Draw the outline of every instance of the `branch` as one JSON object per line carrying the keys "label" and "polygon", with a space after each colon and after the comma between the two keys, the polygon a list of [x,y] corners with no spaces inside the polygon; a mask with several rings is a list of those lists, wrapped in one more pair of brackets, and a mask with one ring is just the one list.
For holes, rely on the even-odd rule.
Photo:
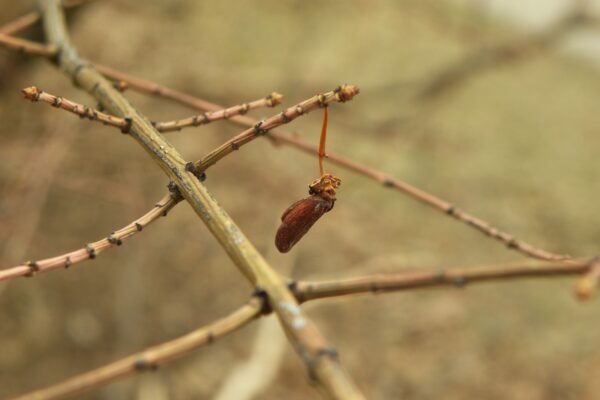
{"label": "branch", "polygon": [[14,267],[0,270],[0,282],[13,279],[19,277],[31,277],[38,273],[46,272],[61,268],[68,268],[75,264],[95,258],[104,251],[115,246],[119,246],[126,240],[138,233],[144,228],[161,217],[166,215],[182,198],[177,194],[172,193],[163,197],[150,211],[126,226],[112,233],[107,237],[88,244],[84,247],[64,254],[53,257],[35,261],[30,261]]}
{"label": "branch", "polygon": [[49,46],[24,39],[13,37],[3,33],[0,33],[0,45],[9,49],[15,51],[26,54],[47,57],[52,57],[57,54],[57,50],[56,46]]}
{"label": "branch", "polygon": [[202,172],[230,153],[238,149],[245,144],[260,136],[264,135],[273,129],[283,124],[286,124],[300,116],[313,110],[320,107],[325,107],[334,102],[343,102],[352,100],[353,97],[359,93],[359,89],[355,86],[351,85],[342,85],[334,90],[326,93],[317,95],[296,105],[289,108],[277,115],[257,123],[252,127],[239,134],[211,152],[201,160],[195,163],[198,172]]}
{"label": "branch", "polygon": [[[113,233],[104,239],[88,244],[83,248],[57,256],[41,260],[27,262],[11,268],[0,270],[0,282],[21,277],[30,277],[39,272],[46,272],[61,268],[67,268],[74,264],[94,258],[104,250],[120,244],[124,241],[161,216],[166,216],[171,209],[180,202],[181,197],[175,188],[170,194],[157,201],[155,207],[139,218],[125,227]],[[54,106],[59,107],[85,117],[123,128],[127,121],[126,119],[112,116],[86,107],[72,101],[46,93],[35,87],[29,87],[22,91],[26,98],[32,101],[43,101]],[[298,107],[306,106],[303,113],[307,113],[315,108],[314,97],[293,107],[294,113],[298,113]],[[275,93],[256,102],[275,103],[280,100],[280,95]],[[336,96],[328,96],[326,102],[339,101]],[[117,89],[121,91],[122,85],[118,85]],[[299,117],[295,115],[290,120]]]}
{"label": "branch", "polygon": [[[517,239],[512,235],[493,226],[485,220],[476,217],[458,208],[451,203],[399,179],[395,178],[384,172],[364,165],[339,154],[328,152],[328,161],[367,177],[380,183],[385,187],[396,189],[476,229],[485,235],[504,243],[509,248],[533,258],[550,261],[568,260],[570,256],[547,251]],[[179,91],[133,76],[99,64],[95,64],[99,71],[111,79],[126,81],[132,89],[142,92],[159,96],[199,110],[217,110],[222,108],[215,104]],[[318,155],[318,148],[303,139],[276,129],[271,129],[268,133],[269,137],[281,144],[288,145],[308,153]],[[254,127],[259,122],[247,116],[238,116],[230,119],[235,123],[242,126]],[[208,161],[204,159],[200,163]]]}
{"label": "branch", "polygon": [[185,169],[186,162],[178,152],[151,124],[146,117],[138,112],[121,93],[114,89],[111,84],[90,65],[79,57],[70,42],[64,19],[63,11],[60,7],[58,0],[39,0],[41,12],[47,37],[50,43],[60,46],[58,61],[60,68],[68,74],[76,85],[94,96],[107,111],[119,117],[129,117],[132,121],[130,135],[146,150],[165,173],[178,187],[182,196],[186,199],[211,232],[218,240],[238,268],[253,285],[262,289],[272,308],[278,316],[283,327],[298,353],[303,359],[311,375],[321,384],[331,397],[343,399],[358,399],[363,397],[348,376],[342,369],[339,361],[315,326],[300,309],[296,300],[281,277],[266,261],[245,236],[233,221],[191,171]]}
{"label": "branch", "polygon": [[227,316],[206,326],[202,327],[176,339],[154,346],[135,354],[93,370],[76,376],[65,381],[46,388],[22,395],[14,400],[55,399],[74,396],[105,385],[116,380],[130,375],[153,370],[164,364],[189,353],[205,345],[211,344],[215,341],[245,326],[260,314],[263,307],[262,301],[257,297],[253,297],[248,303]]}
{"label": "branch", "polygon": [[[53,95],[43,91],[33,86],[21,90],[25,98],[33,102],[42,101],[54,107],[66,110],[87,119],[120,128],[124,134],[129,131],[131,122],[129,119],[125,118],[116,117],[67,99],[63,97]],[[217,120],[226,119],[236,115],[242,115],[253,109],[266,106],[273,107],[281,103],[282,96],[275,92],[261,99],[213,112],[209,112],[184,119],[165,122],[153,122],[152,125],[160,132],[168,132],[182,129],[183,127],[204,125]],[[115,86],[121,93],[129,86],[125,81],[118,81]]]}
{"label": "branch", "polygon": [[36,11],[32,11],[0,27],[0,33],[6,35],[12,35],[32,25],[38,21],[40,17],[39,13]]}
{"label": "branch", "polygon": [[283,96],[278,93],[274,92],[269,95],[261,99],[212,112],[206,112],[201,115],[197,115],[187,118],[173,121],[152,123],[159,132],[167,132],[179,130],[185,127],[194,127],[210,123],[218,120],[227,119],[237,115],[244,115],[249,111],[261,107],[274,107],[281,103]]}
{"label": "branch", "polygon": [[38,89],[37,87],[33,86],[21,90],[25,98],[33,102],[42,101],[54,107],[68,111],[80,116],[82,118],[86,118],[92,121],[97,121],[109,125],[120,128],[124,134],[130,130],[131,120],[124,118],[116,117],[61,97],[55,96]]}
{"label": "branch", "polygon": [[575,275],[581,275],[596,270],[598,265],[596,259],[588,260],[579,259],[561,263],[529,264],[518,263],[500,265],[462,268],[441,269],[429,271],[411,271],[387,274],[378,274],[346,279],[316,282],[300,281],[289,284],[300,302],[331,297],[370,293],[381,293],[437,286],[446,286],[463,287],[468,284],[473,283],[492,281],[503,281],[524,278],[557,277]]}
{"label": "branch", "polygon": [[[386,187],[397,189],[438,210],[478,230],[484,234],[505,244],[510,248],[528,256],[543,260],[553,261],[569,259],[569,255],[557,254],[541,249],[521,240],[517,239],[512,235],[493,226],[488,222],[472,215],[456,207],[451,203],[398,179],[394,178],[382,171],[370,168],[336,153],[328,153],[329,161],[377,181]],[[116,70],[96,63],[96,68],[110,79],[127,82],[133,89],[146,93],[155,95],[175,101],[195,109],[214,111],[219,111],[222,107],[198,98]],[[269,136],[278,142],[294,147],[309,153],[318,154],[317,147],[301,139],[277,130],[270,130]],[[246,116],[239,115],[231,118],[233,122],[243,126],[255,126],[259,122]],[[208,162],[210,154],[199,163]],[[203,163],[201,169],[205,170],[207,168]]]}

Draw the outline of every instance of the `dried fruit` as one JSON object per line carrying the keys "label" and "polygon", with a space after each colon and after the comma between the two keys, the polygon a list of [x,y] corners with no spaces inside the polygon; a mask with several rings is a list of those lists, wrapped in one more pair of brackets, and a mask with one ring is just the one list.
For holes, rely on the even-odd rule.
{"label": "dried fruit", "polygon": [[325,150],[326,135],[328,120],[328,114],[327,107],[325,107],[323,124],[321,132],[319,151],[319,165],[321,177],[309,185],[309,197],[297,201],[285,210],[281,218],[282,222],[276,234],[275,241],[275,245],[280,252],[285,253],[289,251],[309,230],[318,219],[333,208],[336,200],[336,190],[341,184],[341,180],[337,177],[324,172],[323,161],[326,155]]}

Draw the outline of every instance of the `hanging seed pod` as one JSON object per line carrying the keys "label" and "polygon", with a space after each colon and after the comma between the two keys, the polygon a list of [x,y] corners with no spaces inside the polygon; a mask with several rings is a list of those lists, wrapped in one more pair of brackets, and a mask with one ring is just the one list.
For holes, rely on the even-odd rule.
{"label": "hanging seed pod", "polygon": [[324,174],[321,178],[312,183],[309,187],[309,197],[300,200],[291,205],[283,214],[281,218],[282,222],[276,234],[275,241],[275,245],[280,252],[285,253],[289,251],[309,230],[316,221],[324,214],[332,209],[335,203],[336,197],[335,198],[336,190],[341,184],[341,180],[330,174]]}

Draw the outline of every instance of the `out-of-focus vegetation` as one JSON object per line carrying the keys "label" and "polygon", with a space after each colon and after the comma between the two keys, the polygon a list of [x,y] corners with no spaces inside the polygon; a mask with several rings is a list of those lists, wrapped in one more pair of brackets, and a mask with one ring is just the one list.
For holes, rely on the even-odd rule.
{"label": "out-of-focus vegetation", "polygon": [[[472,9],[434,1],[281,2],[277,1],[96,1],[71,15],[71,33],[82,56],[229,106],[280,91],[288,105],[346,82],[358,85],[362,93],[352,103],[331,106],[328,148],[424,188],[541,247],[576,255],[591,255],[599,250],[598,172],[600,71],[585,60],[548,51],[477,74],[436,100],[418,101],[414,96],[433,75],[482,46],[523,37],[519,31],[483,18]],[[307,309],[340,354],[343,363],[370,399],[452,399],[591,399],[600,390],[597,301],[579,305],[572,297],[570,280],[540,280],[533,282],[486,284],[459,290],[431,290],[323,301]],[[227,313],[247,299],[251,289],[187,204],[181,204],[167,217],[122,246],[79,266],[0,286],[0,398],[47,385],[189,331]],[[104,236],[141,215],[165,192],[166,178],[134,141],[111,128],[84,121],[52,108],[23,102],[18,90],[31,85],[88,104],[94,104],[49,63],[4,52],[0,56],[0,256],[2,267],[71,250]],[[520,255],[408,197],[333,166],[329,169],[343,179],[336,205],[286,257],[274,254],[273,238],[281,212],[301,196],[318,173],[317,159],[260,139],[210,169],[206,185],[256,245],[275,266],[294,260],[293,277],[305,279],[332,278],[409,268],[474,265],[520,259]],[[89,399],[122,398],[167,399],[210,398],[235,363],[249,354],[256,327],[252,326],[153,373],[131,378],[84,397]],[[288,347],[281,369],[263,399],[304,399],[318,396],[293,350]],[[186,159],[197,159],[240,130],[226,123],[169,134]],[[133,103],[155,121],[188,116],[193,112],[164,101],[127,92]],[[285,127],[316,143],[321,120],[315,112]],[[30,10],[30,2],[1,3],[2,22]],[[252,113],[259,118],[279,111],[267,108]],[[38,40],[42,34],[33,28],[27,33]]]}

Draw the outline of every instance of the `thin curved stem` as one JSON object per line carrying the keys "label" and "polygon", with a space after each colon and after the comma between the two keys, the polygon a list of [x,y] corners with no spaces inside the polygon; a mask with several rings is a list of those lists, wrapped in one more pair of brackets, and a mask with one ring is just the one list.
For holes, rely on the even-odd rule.
{"label": "thin curved stem", "polygon": [[324,107],[324,112],[323,121],[320,138],[320,143],[318,153],[319,162],[320,176],[322,176],[325,174],[324,167],[324,159],[326,155],[326,138],[328,123],[328,107]]}

